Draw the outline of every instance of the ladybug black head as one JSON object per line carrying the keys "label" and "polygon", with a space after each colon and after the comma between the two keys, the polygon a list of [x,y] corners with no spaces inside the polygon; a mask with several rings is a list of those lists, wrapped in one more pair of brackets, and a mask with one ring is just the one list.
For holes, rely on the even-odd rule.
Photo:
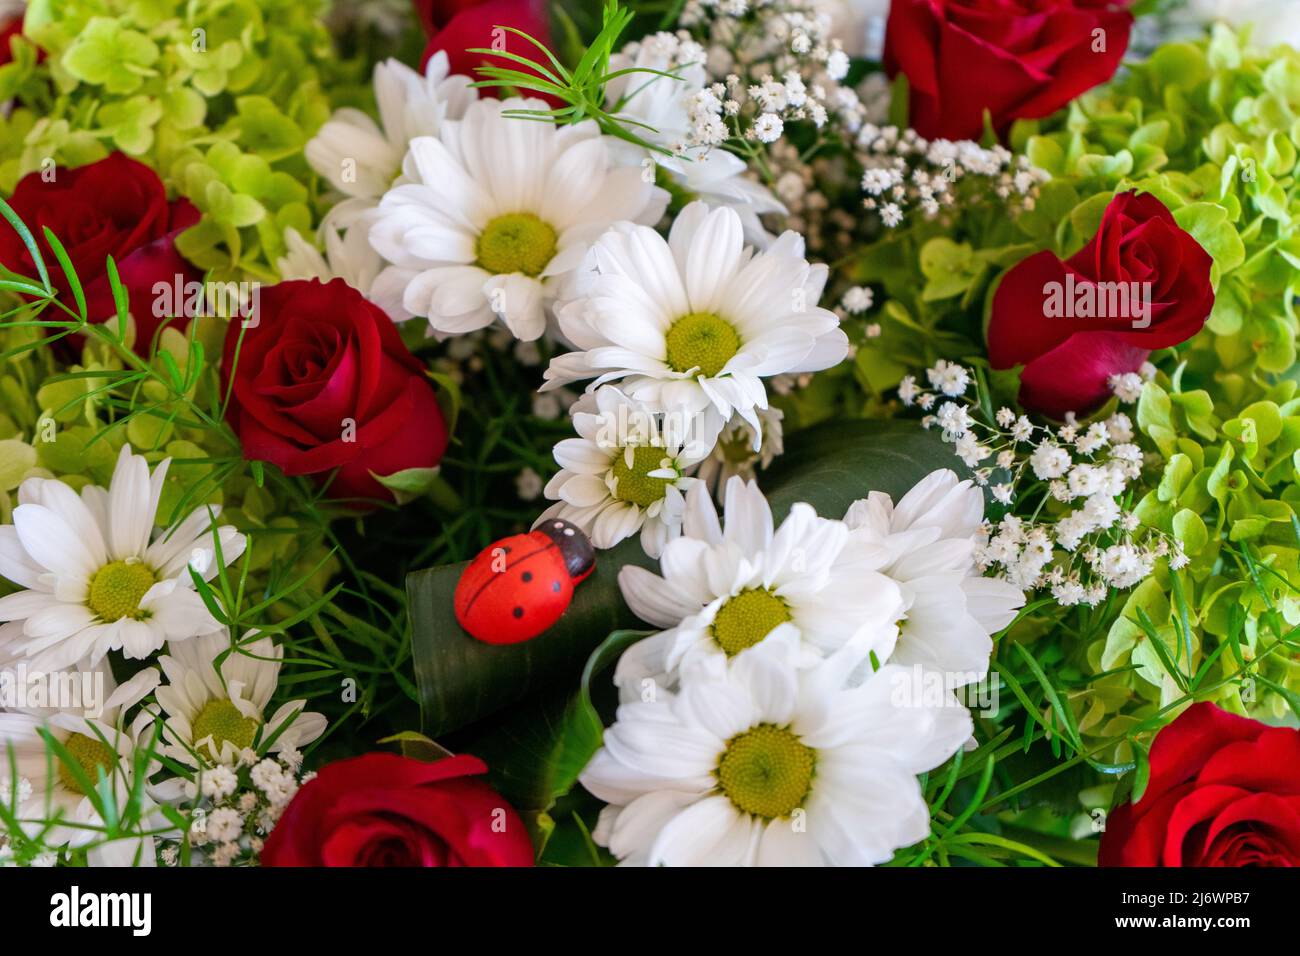
{"label": "ladybug black head", "polygon": [[563,557],[570,577],[576,581],[583,579],[591,572],[595,562],[595,551],[587,535],[569,521],[551,518],[544,521],[538,529],[556,543]]}

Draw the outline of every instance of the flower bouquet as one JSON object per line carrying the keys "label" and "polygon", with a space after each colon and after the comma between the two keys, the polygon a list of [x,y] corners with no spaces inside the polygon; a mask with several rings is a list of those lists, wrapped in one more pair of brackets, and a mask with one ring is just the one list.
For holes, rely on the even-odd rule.
{"label": "flower bouquet", "polygon": [[1288,866],[1300,863],[1300,181],[1300,11],[1293,3],[1123,0],[121,0],[0,0],[0,860],[27,866]]}

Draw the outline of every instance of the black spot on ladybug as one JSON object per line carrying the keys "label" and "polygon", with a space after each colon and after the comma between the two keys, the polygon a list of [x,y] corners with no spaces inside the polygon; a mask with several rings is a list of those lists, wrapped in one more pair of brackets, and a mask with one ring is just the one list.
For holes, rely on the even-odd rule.
{"label": "black spot on ladybug", "polygon": [[529,571],[525,571],[522,575],[522,579],[524,583],[530,582],[533,578],[533,574]]}
{"label": "black spot on ladybug", "polygon": [[524,613],[524,609],[520,606],[516,606],[513,610],[512,615],[517,619],[522,618]]}
{"label": "black spot on ladybug", "polygon": [[510,554],[512,549],[508,546],[503,546],[501,549],[504,554]]}
{"label": "black spot on ladybug", "polygon": [[560,593],[561,589],[561,582],[557,580],[552,583],[552,591],[555,593]]}

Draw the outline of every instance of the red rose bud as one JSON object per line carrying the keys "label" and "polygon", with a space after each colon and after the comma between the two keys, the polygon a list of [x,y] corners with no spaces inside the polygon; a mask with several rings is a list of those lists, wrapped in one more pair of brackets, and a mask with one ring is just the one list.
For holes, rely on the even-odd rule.
{"label": "red rose bud", "polygon": [[1158,733],[1149,753],[1150,774],[1147,786],[1138,803],[1123,803],[1109,815],[1100,843],[1099,864],[1105,866],[1230,867],[1300,865],[1300,732],[1291,728],[1275,727],[1228,713],[1211,703],[1196,703]]}
{"label": "red rose bud", "polygon": [[476,778],[488,768],[474,756],[456,756],[429,763],[391,754],[373,753],[327,765],[295,795],[265,843],[260,860],[264,867],[352,867],[533,866],[533,848],[521,818],[490,786]]}
{"label": "red rose bud", "polygon": [[[47,226],[64,246],[83,288],[90,322],[102,323],[116,316],[116,307],[106,269],[107,257],[114,258],[135,321],[137,350],[145,354],[162,320],[153,307],[156,285],[200,281],[203,275],[176,250],[176,236],[199,221],[199,212],[186,198],[167,202],[165,187],[155,171],[119,152],[94,163],[73,169],[58,167],[30,173],[19,182],[8,202],[37,238],[53,283],[71,307],[70,287],[43,235]],[[29,252],[14,229],[0,229],[0,264],[21,275],[34,276],[38,273]],[[187,323],[182,314],[172,325],[181,330]]]}
{"label": "red rose bud", "polygon": [[[485,78],[477,72],[480,66],[491,65],[532,72],[529,68],[515,61],[467,52],[471,49],[489,49],[507,52],[533,61],[546,62],[546,54],[534,44],[505,28],[517,29],[550,48],[551,34],[546,0],[416,0],[416,12],[430,39],[421,61],[421,71],[435,53],[445,52],[449,59],[451,73],[466,75],[477,81]],[[562,102],[540,91],[522,90],[523,95],[540,97],[555,107],[564,106]],[[487,87],[480,90],[482,95],[497,97],[503,92],[499,87]]]}
{"label": "red rose bud", "polygon": [[1123,193],[1111,199],[1096,235],[1084,248],[1064,263],[1049,251],[1040,252],[1015,265],[1003,278],[993,298],[988,335],[990,363],[998,370],[1022,365],[1020,402],[1026,409],[1060,419],[1070,411],[1085,415],[1106,402],[1111,394],[1109,379],[1114,375],[1138,371],[1152,350],[1170,347],[1188,340],[1202,328],[1215,303],[1210,278],[1212,257],[1178,224],[1163,203],[1154,196]]}
{"label": "red rose bud", "polygon": [[984,113],[989,111],[995,131],[1003,134],[1014,120],[1047,117],[1087,90],[1108,80],[1116,72],[1127,47],[1133,17],[1118,0],[893,0],[887,24],[884,63],[888,76],[905,75],[908,81],[911,127],[926,139],[980,139],[985,128]]}
{"label": "red rose bud", "polygon": [[231,320],[226,337],[221,374],[232,390],[228,418],[242,443],[246,459],[269,461],[290,476],[313,475],[327,481],[330,498],[394,499],[394,494],[373,477],[438,465],[448,441],[446,425],[423,364],[409,352],[388,316],[340,278],[328,282],[290,281],[259,290],[250,320]]}

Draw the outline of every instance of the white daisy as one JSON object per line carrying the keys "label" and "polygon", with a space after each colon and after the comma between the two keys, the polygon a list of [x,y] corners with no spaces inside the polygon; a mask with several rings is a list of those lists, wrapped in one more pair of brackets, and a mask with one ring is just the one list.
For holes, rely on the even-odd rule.
{"label": "white daisy", "polygon": [[40,670],[56,670],[80,663],[95,665],[109,650],[120,650],[128,658],[145,658],[168,641],[182,641],[220,628],[194,589],[191,567],[206,580],[217,574],[216,543],[227,565],[244,551],[245,537],[230,526],[211,528],[217,508],[199,507],[170,530],[156,531],[157,510],[170,459],[165,460],[150,474],[147,461],[123,446],[108,490],[87,485],[79,495],[59,480],[30,477],[20,487],[12,525],[0,527],[0,575],[24,589],[0,599],[0,639]]}
{"label": "white daisy", "polygon": [[981,576],[975,564],[974,551],[982,533],[984,499],[980,489],[947,469],[930,473],[895,505],[888,495],[876,491],[851,506],[844,521],[853,530],[844,560],[863,573],[882,573],[898,583],[903,593],[906,609],[892,663],[919,666],[946,674],[954,687],[976,682],[986,675],[992,648],[992,635],[1009,625],[1026,599],[1023,592],[1006,581]]}
{"label": "white daisy", "polygon": [[403,166],[406,180],[386,193],[370,235],[372,244],[393,266],[385,281],[402,290],[403,306],[413,315],[426,316],[435,332],[455,335],[485,327],[499,317],[517,338],[533,341],[545,331],[547,304],[556,296],[557,286],[582,260],[590,244],[615,221],[657,222],[667,205],[667,196],[637,164],[622,165],[628,154],[614,149],[592,120],[567,127],[505,115],[514,110],[547,109],[540,100],[478,100],[460,121],[445,123],[439,136],[414,138]]}
{"label": "white daisy", "polygon": [[429,59],[423,75],[392,58],[375,65],[373,79],[379,122],[357,108],[338,109],[304,148],[309,165],[341,192],[355,201],[333,215],[343,215],[374,206],[398,176],[410,142],[414,137],[436,135],[444,122],[461,118],[478,96],[469,76],[451,75],[447,53],[439,52]]}
{"label": "white daisy", "polygon": [[929,832],[929,813],[915,774],[933,769],[951,756],[971,733],[971,717],[964,708],[899,705],[894,689],[907,675],[888,665],[855,688],[844,687],[860,650],[850,646],[810,668],[796,668],[797,641],[789,634],[770,640],[730,662],[711,660],[685,673],[680,691],[619,706],[616,722],[604,732],[603,746],[580,776],[583,786],[606,803],[593,837],[627,865],[797,866],[874,865],[888,861],[897,849],[923,840]]}
{"label": "white daisy", "polygon": [[363,294],[368,294],[384,264],[382,260],[370,245],[368,237],[369,220],[373,219],[373,210],[348,229],[342,231],[332,224],[324,224],[319,231],[324,245],[324,252],[291,227],[285,230],[286,253],[276,261],[282,280],[318,279],[324,283],[339,277]]}
{"label": "white daisy", "polygon": [[[630,46],[610,59],[611,74],[623,70],[653,71],[657,72],[630,72],[615,78],[605,87],[610,108],[617,107],[619,117],[632,122],[631,132],[670,153],[654,152],[654,161],[672,180],[677,191],[716,206],[730,206],[741,218],[746,241],[762,249],[774,239],[759,219],[763,214],[787,214],[787,208],[764,186],[749,176],[746,161],[718,146],[688,145],[699,141],[689,106],[703,95],[709,80],[704,65],[705,51],[693,41],[682,42],[672,33],[659,33]],[[725,137],[725,127],[718,130]]]}
{"label": "white daisy", "polygon": [[384,261],[369,243],[369,230],[377,215],[377,210],[372,209],[358,215],[345,229],[328,220],[320,226],[319,237],[324,245],[324,252],[292,228],[285,229],[286,254],[276,261],[282,280],[315,279],[325,282],[339,278],[385,309],[394,321],[401,322],[412,317],[401,306],[401,288],[393,292],[385,289]]}
{"label": "white daisy", "polygon": [[675,220],[668,241],[649,228],[620,223],[600,238],[575,282],[573,297],[556,311],[561,331],[579,350],[555,358],[546,372],[543,390],[594,376],[597,384],[620,378],[629,396],[659,407],[715,408],[724,421],[738,414],[755,429],[755,449],[762,433],[757,412],[769,404],[762,378],[792,372],[811,372],[831,367],[846,358],[848,342],[835,313],[816,307],[828,276],[827,266],[805,262],[803,238],[787,231],[764,252],[756,254],[745,245],[739,216],[730,208],[709,209],[704,203],[691,203]]}
{"label": "white daisy", "polygon": [[[125,724],[126,711],[149,693],[157,682],[156,672],[147,669],[120,687],[115,686],[107,665],[101,665],[110,695],[95,719],[79,714],[0,713],[0,777],[25,780],[27,797],[17,807],[24,831],[49,846],[79,848],[95,842],[104,832],[105,822],[91,796],[102,774],[109,781],[114,798],[120,809],[131,792],[137,744],[149,741],[142,731],[151,718],[141,712],[128,728]],[[143,865],[154,865],[152,836],[136,840],[122,840],[99,847],[89,853],[91,865],[130,865],[138,852]],[[49,748],[42,733],[48,733],[68,754],[72,762],[65,762]],[[158,764],[150,762],[147,773],[156,769]]]}
{"label": "white daisy", "polygon": [[897,586],[883,575],[841,570],[838,559],[850,533],[843,522],[819,518],[809,504],[797,503],[777,529],[769,505],[755,483],[732,477],[725,490],[724,526],[720,525],[707,489],[700,482],[687,493],[682,536],[668,543],[659,561],[662,576],[630,564],[619,572],[619,584],[629,608],[643,620],[664,630],[636,644],[620,659],[614,680],[627,700],[660,686],[673,687],[681,669],[704,657],[721,660],[737,656],[777,634],[794,634],[806,664],[857,641],[864,648],[861,660],[872,654],[882,664],[892,651],[904,602]]}
{"label": "white daisy", "polygon": [[632,401],[611,385],[584,396],[572,409],[573,424],[580,437],[562,440],[555,446],[554,456],[561,469],[544,488],[545,497],[558,502],[542,514],[536,524],[555,518],[565,519],[586,531],[596,549],[607,549],[640,529],[642,546],[648,555],[657,558],[666,543],[680,533],[684,503],[683,495],[697,480],[688,474],[712,449],[719,425],[713,416],[661,413]]}
{"label": "white daisy", "polygon": [[169,653],[158,658],[168,682],[158,687],[155,696],[164,714],[164,754],[190,766],[199,766],[195,753],[207,764],[235,765],[242,751],[274,736],[269,752],[294,749],[318,739],[327,726],[323,715],[305,711],[306,701],[296,700],[281,705],[268,720],[265,713],[277,686],[284,649],[265,636],[233,646],[225,630],[210,635],[169,646]]}

